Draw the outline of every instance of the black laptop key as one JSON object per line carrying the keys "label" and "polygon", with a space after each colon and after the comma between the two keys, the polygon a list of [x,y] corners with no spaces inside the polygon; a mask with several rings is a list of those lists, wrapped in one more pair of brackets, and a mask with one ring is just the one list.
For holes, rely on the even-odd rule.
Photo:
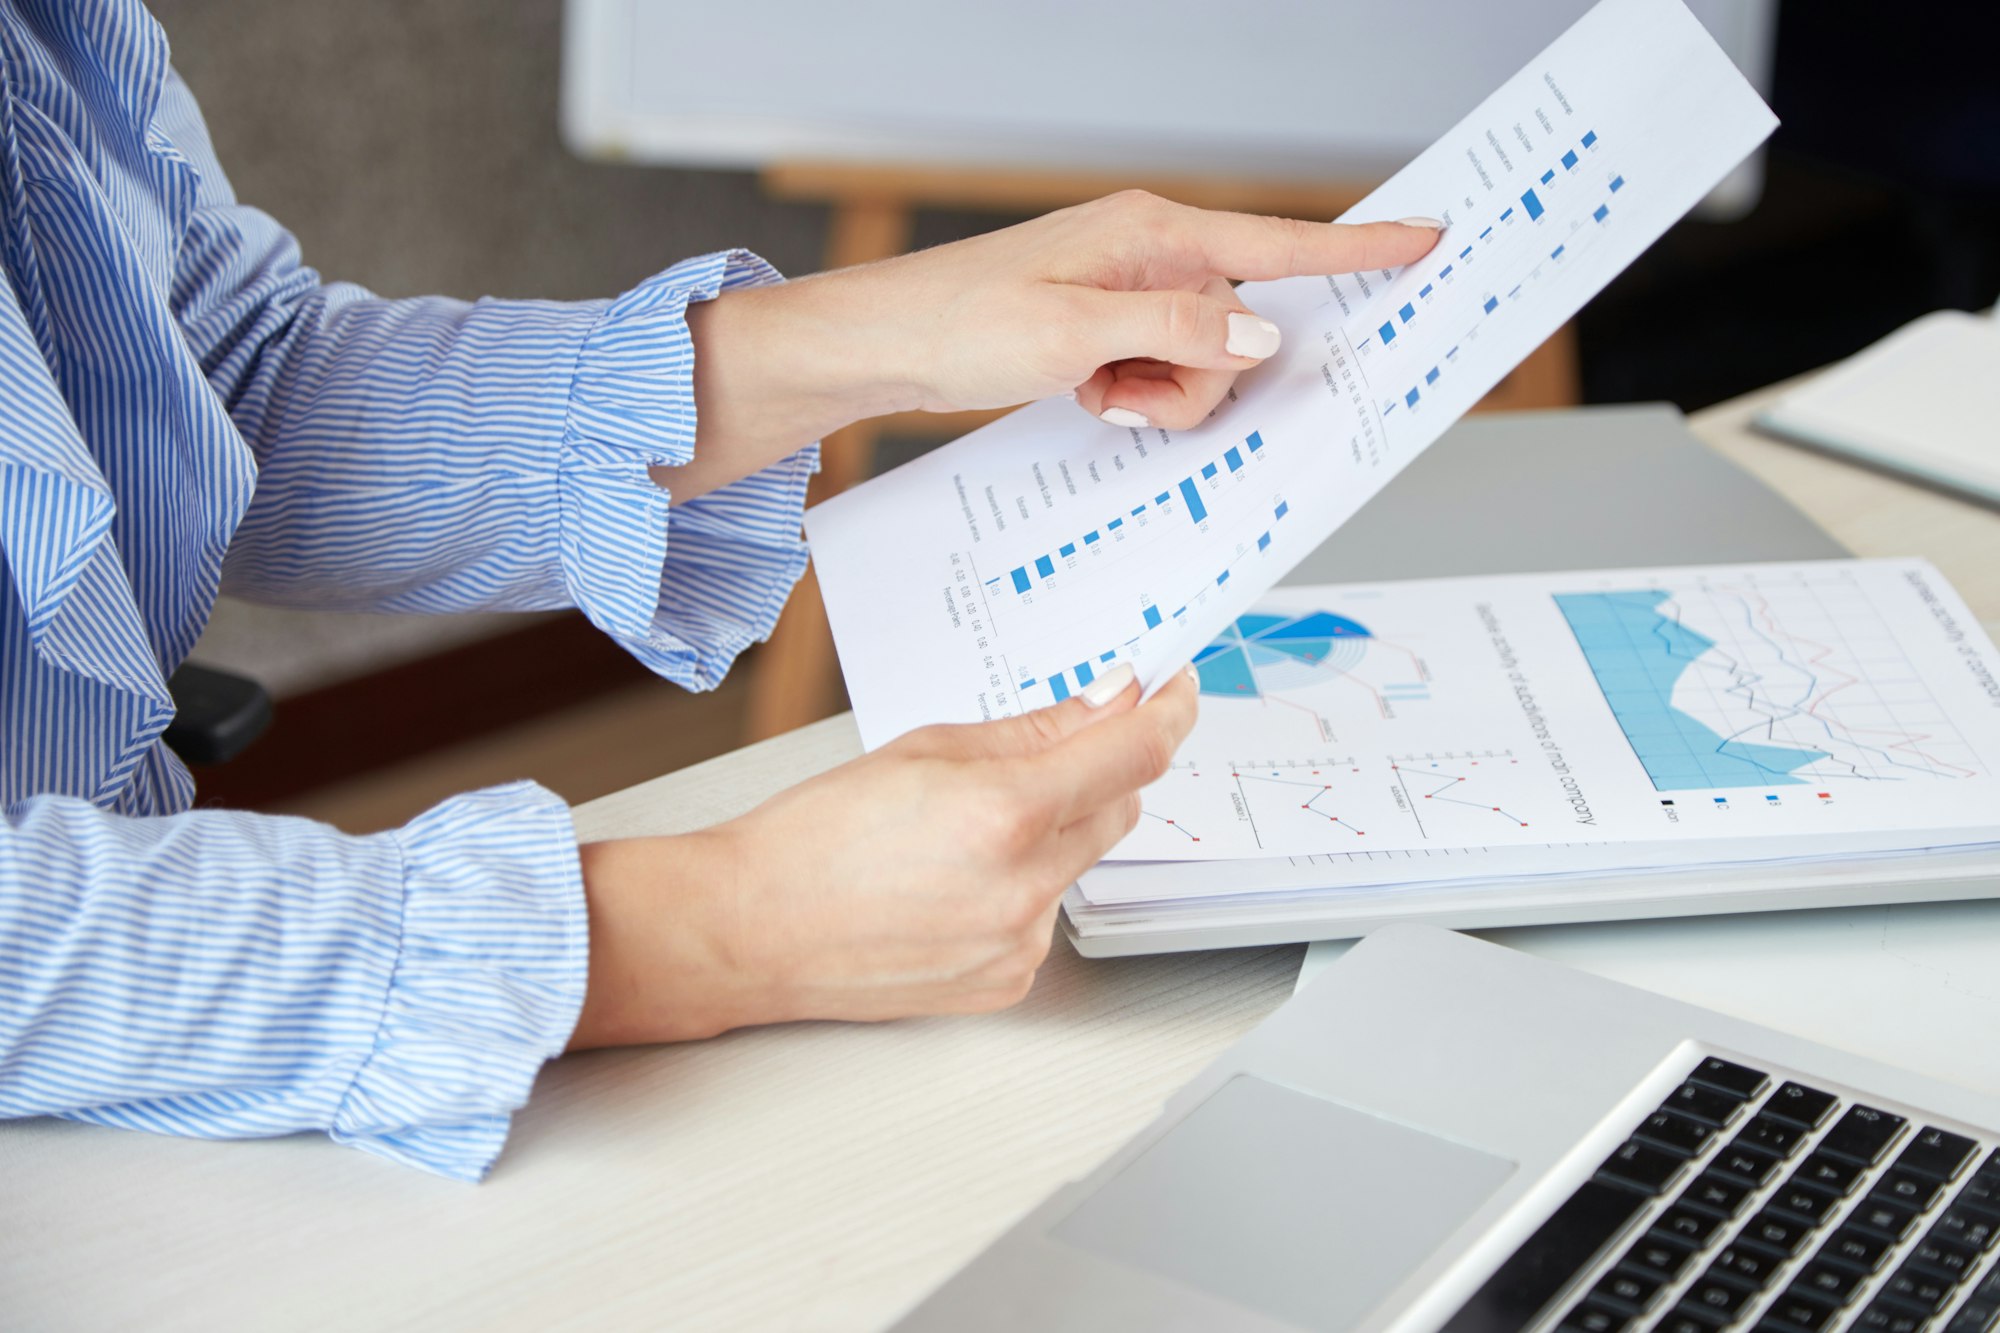
{"label": "black laptop key", "polygon": [[1659,1194],[1681,1172],[1686,1160],[1684,1156],[1664,1151],[1635,1140],[1629,1140],[1603,1162],[1598,1173],[1600,1177],[1609,1177],[1649,1195]]}
{"label": "black laptop key", "polygon": [[1598,1303],[1623,1308],[1642,1313],[1651,1306],[1664,1282],[1642,1271],[1619,1268],[1614,1270],[1601,1279],[1591,1293],[1591,1298]]}
{"label": "black laptop key", "polygon": [[1689,1076],[1690,1080],[1742,1100],[1748,1100],[1757,1096],[1769,1084],[1768,1074],[1716,1057],[1706,1057]]}
{"label": "black laptop key", "polygon": [[1854,1327],[1872,1333],[1920,1333],[1930,1317],[1913,1310],[1878,1299],[1861,1313]]}
{"label": "black laptop key", "polygon": [[1796,1255],[1803,1246],[1811,1228],[1806,1224],[1767,1209],[1752,1217],[1737,1238],[1737,1243],[1766,1249],[1787,1258]]}
{"label": "black laptop key", "polygon": [[1816,1227],[1837,1207],[1839,1200],[1826,1192],[1800,1186],[1787,1182],[1769,1200],[1770,1207]]}
{"label": "black laptop key", "polygon": [[1963,1281],[1971,1274],[1979,1259],[1979,1253],[1970,1247],[1942,1237],[1934,1231],[1922,1238],[1910,1252],[1909,1263],[1946,1278],[1955,1284]]}
{"label": "black laptop key", "polygon": [[1671,1110],[1715,1126],[1727,1126],[1741,1111],[1744,1104],[1741,1099],[1705,1086],[1697,1082],[1689,1081],[1682,1084],[1662,1104],[1662,1109]]}
{"label": "black laptop key", "polygon": [[1951,1181],[1960,1174],[1976,1152],[1977,1144],[1968,1137],[1933,1127],[1921,1129],[1899,1156],[1896,1165],[1900,1168],[1936,1178],[1942,1181]]}
{"label": "black laptop key", "polygon": [[1907,1263],[1891,1277],[1878,1294],[1879,1299],[1913,1307],[1928,1315],[1935,1315],[1951,1297],[1955,1284]]}
{"label": "black laptop key", "polygon": [[1802,1293],[1793,1288],[1780,1295],[1766,1314],[1766,1321],[1796,1333],[1816,1333],[1834,1326],[1838,1312],[1836,1307]]}
{"label": "black laptop key", "polygon": [[1713,1333],[1718,1326],[1717,1320],[1684,1307],[1678,1307],[1653,1326],[1651,1333]]}
{"label": "black laptop key", "polygon": [[1925,1212],[1935,1205],[1944,1192],[1945,1186],[1935,1179],[1908,1169],[1899,1164],[1890,1169],[1876,1184],[1871,1194],[1894,1199],[1920,1212]]}
{"label": "black laptop key", "polygon": [[1677,1203],[1714,1212],[1726,1217],[1733,1217],[1739,1213],[1751,1191],[1747,1184],[1710,1170],[1697,1177],[1680,1195]]}
{"label": "black laptop key", "polygon": [[1972,1176],[1959,1191],[1954,1200],[1955,1206],[1993,1215],[2000,1216],[2000,1172],[1995,1172],[1988,1168],[1983,1168]]}
{"label": "black laptop key", "polygon": [[1792,1182],[1826,1190],[1838,1196],[1844,1196],[1852,1191],[1863,1170],[1861,1166],[1846,1160],[1816,1151],[1805,1158],[1792,1177]]}
{"label": "black laptop key", "polygon": [[1836,1095],[1789,1081],[1780,1086],[1763,1108],[1763,1114],[1780,1118],[1808,1130],[1818,1129],[1838,1102]]}
{"label": "black laptop key", "polygon": [[1751,1120],[1737,1136],[1732,1146],[1752,1149],[1781,1157],[1789,1157],[1796,1150],[1806,1131],[1768,1114],[1760,1114]]}
{"label": "black laptop key", "polygon": [[1562,1333],[1621,1333],[1636,1321],[1636,1315],[1598,1304],[1587,1300],[1569,1313],[1558,1326]]}
{"label": "black laptop key", "polygon": [[1987,1301],[1976,1298],[1960,1306],[1943,1329],[1943,1333],[1990,1333],[2000,1326],[2000,1302]]}
{"label": "black laptop key", "polygon": [[1866,1274],[1871,1274],[1879,1269],[1893,1242],[1886,1238],[1850,1225],[1839,1228],[1823,1245],[1817,1257],[1851,1267]]}
{"label": "black laptop key", "polygon": [[1620,1266],[1652,1274],[1664,1283],[1677,1279],[1687,1266],[1693,1254],[1692,1250],[1683,1245],[1649,1236],[1640,1240],[1621,1259]]}
{"label": "black laptop key", "polygon": [[1877,1193],[1867,1196],[1848,1217],[1850,1224],[1870,1230],[1899,1241],[1910,1232],[1918,1216],[1918,1211],[1896,1200]]}
{"label": "black laptop key", "polygon": [[1988,1269],[1984,1277],[1974,1289],[1973,1294],[1975,1298],[2000,1301],[2000,1268]]}
{"label": "black laptop key", "polygon": [[1704,1248],[1712,1241],[1724,1221],[1712,1215],[1676,1204],[1661,1215],[1652,1228],[1653,1236],[1667,1239],[1697,1249]]}
{"label": "black laptop key", "polygon": [[1948,1207],[1931,1233],[1969,1246],[1983,1253],[1992,1248],[2000,1225],[1993,1217],[1973,1210],[1961,1209],[1954,1205]]}
{"label": "black laptop key", "polygon": [[1856,1105],[1851,1107],[1833,1127],[1819,1145],[1820,1151],[1866,1165],[1878,1162],[1906,1124],[1905,1118],[1876,1108]]}
{"label": "black laptop key", "polygon": [[1717,1131],[1714,1127],[1664,1108],[1651,1114],[1634,1132],[1634,1137],[1684,1156],[1694,1156],[1702,1150]]}
{"label": "black laptop key", "polygon": [[1705,1274],[1688,1288],[1678,1309],[1720,1322],[1732,1322],[1755,1297],[1755,1292],[1739,1283]]}
{"label": "black laptop key", "polygon": [[1778,1157],[1742,1146],[1739,1142],[1733,1142],[1722,1149],[1711,1162],[1711,1169],[1740,1178],[1752,1187],[1760,1187],[1767,1183],[1783,1164]]}
{"label": "black laptop key", "polygon": [[1843,1307],[1850,1302],[1865,1280],[1865,1276],[1850,1269],[1816,1259],[1804,1268],[1793,1283],[1793,1291]]}
{"label": "black laptop key", "polygon": [[1724,1248],[1711,1265],[1705,1276],[1735,1280],[1756,1289],[1766,1287],[1786,1261],[1780,1257],[1764,1250],[1742,1245],[1731,1245]]}
{"label": "black laptop key", "polygon": [[1520,1248],[1507,1259],[1444,1327],[1444,1332],[1525,1328],[1581,1270],[1590,1264],[1646,1204],[1645,1198],[1616,1185],[1594,1180],[1586,1182],[1556,1209]]}

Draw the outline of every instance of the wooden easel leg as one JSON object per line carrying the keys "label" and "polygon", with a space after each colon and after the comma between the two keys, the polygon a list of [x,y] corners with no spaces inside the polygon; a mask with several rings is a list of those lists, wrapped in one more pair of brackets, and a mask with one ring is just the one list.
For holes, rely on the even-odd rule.
{"label": "wooden easel leg", "polygon": [[[772,637],[756,654],[746,721],[746,738],[753,741],[777,735],[830,715],[837,707],[837,661],[826,614],[814,574],[809,569],[789,600]],[[912,209],[901,199],[871,196],[844,199],[834,204],[827,254],[827,267],[840,268],[892,257],[909,247]],[[822,470],[813,482],[810,498],[815,501],[840,493],[870,476],[880,429],[875,422],[860,422],[829,435],[822,443]]]}

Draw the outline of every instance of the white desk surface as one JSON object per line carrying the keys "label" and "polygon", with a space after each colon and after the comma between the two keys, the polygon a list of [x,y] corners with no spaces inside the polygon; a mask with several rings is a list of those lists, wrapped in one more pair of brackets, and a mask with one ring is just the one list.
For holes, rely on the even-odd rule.
{"label": "white desk surface", "polygon": [[[1065,1179],[1084,1173],[1152,1115],[1166,1095],[1289,994],[1301,950],[1295,947],[1085,963],[1059,941],[1031,996],[1007,1014],[871,1026],[803,1025],[739,1032],[706,1043],[569,1057],[546,1071],[493,1178],[479,1188],[445,1183],[307,1137],[232,1145],[186,1141],[45,1121],[0,1126],[0,1325],[8,1329],[870,1329],[883,1327]],[[1507,943],[2000,1094],[2000,967],[2000,902],[1504,932]],[[2000,624],[2000,514],[1751,435],[1743,425],[1764,394],[1698,416],[1697,433],[1783,490],[1859,554],[1925,554],[1936,560],[1991,629]],[[857,750],[845,716],[581,807],[577,823],[586,838],[689,829],[732,814]]]}

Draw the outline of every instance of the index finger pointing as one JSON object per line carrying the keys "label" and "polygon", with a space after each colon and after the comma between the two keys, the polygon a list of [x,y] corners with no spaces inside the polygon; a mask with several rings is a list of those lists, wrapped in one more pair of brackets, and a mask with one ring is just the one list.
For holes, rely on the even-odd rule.
{"label": "index finger pointing", "polygon": [[1442,233],[1442,225],[1431,219],[1356,224],[1322,223],[1249,214],[1189,209],[1185,219],[1191,241],[1205,257],[1211,272],[1239,280],[1260,280],[1397,267],[1410,263],[1432,250]]}
{"label": "index finger pointing", "polygon": [[1194,724],[1199,693],[1191,674],[1184,671],[1160,688],[1149,701],[1123,714],[1097,722],[1044,752],[1034,760],[1039,786],[1055,799],[1058,824],[1065,825],[1160,778]]}

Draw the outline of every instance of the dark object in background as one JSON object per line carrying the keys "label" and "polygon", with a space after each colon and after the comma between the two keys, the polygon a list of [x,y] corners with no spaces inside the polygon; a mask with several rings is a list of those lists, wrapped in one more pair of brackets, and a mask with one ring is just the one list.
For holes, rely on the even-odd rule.
{"label": "dark object in background", "polygon": [[1765,196],[1750,216],[1737,223],[1682,222],[1580,316],[1584,397],[1593,403],[1664,397],[1688,411],[1840,359],[1932,309],[1982,309],[2000,299],[2000,81],[1992,62],[2000,43],[2000,18],[1983,3],[1867,5],[1855,0],[1788,0],[1780,6],[1772,104],[1783,122],[1769,144]]}
{"label": "dark object in background", "polygon": [[183,664],[168,681],[177,713],[163,735],[167,744],[186,764],[209,765],[225,763],[243,751],[265,731],[274,716],[271,697],[259,683],[243,676],[194,664]]}

